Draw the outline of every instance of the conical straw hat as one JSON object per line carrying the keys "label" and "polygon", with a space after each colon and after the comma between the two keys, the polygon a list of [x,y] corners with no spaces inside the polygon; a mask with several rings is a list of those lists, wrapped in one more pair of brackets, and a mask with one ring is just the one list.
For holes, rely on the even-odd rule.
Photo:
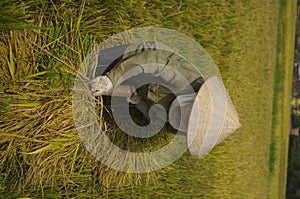
{"label": "conical straw hat", "polygon": [[238,115],[228,94],[223,84],[222,80],[218,77],[212,76],[205,81],[198,92],[195,100],[193,104],[189,119],[187,133],[187,137],[188,147],[191,154],[197,156],[203,156],[210,152],[214,146],[222,141],[235,131],[241,126]]}

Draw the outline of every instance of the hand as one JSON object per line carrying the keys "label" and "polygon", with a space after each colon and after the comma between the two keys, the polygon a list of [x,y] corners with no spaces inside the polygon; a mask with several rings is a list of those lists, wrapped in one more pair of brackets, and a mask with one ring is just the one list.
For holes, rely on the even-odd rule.
{"label": "hand", "polygon": [[108,77],[104,75],[105,76],[99,76],[92,80],[91,81],[90,83],[91,89],[93,96],[107,95],[111,95],[113,90],[113,85],[111,81]]}

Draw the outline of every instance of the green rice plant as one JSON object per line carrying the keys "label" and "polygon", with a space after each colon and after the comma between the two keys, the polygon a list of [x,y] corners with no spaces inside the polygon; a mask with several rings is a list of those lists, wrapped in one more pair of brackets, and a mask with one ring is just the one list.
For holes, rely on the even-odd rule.
{"label": "green rice plant", "polygon": [[32,6],[37,5],[42,3],[44,1],[37,1],[39,2],[33,1],[20,1],[12,0],[14,1],[6,0],[1,0],[0,3],[0,30],[16,29],[33,28],[32,23],[35,21],[31,18],[31,14],[29,8]]}

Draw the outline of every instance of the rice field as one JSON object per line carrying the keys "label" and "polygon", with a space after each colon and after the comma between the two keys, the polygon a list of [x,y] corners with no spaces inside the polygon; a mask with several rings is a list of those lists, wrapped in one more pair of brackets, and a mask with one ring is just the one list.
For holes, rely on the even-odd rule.
{"label": "rice field", "polygon": [[[131,1],[70,1],[61,0],[45,2],[24,1],[21,6],[13,6],[12,2],[2,1],[1,5],[14,20],[6,23],[0,18],[0,125],[0,194],[5,198],[27,197],[32,198],[85,198],[89,197],[118,198],[270,198],[283,198],[285,194],[286,158],[287,141],[284,133],[287,129],[287,97],[290,91],[290,69],[291,55],[294,15],[295,1],[286,2],[273,0],[254,1],[223,0],[211,1],[187,0],[145,1],[141,0]],[[173,29],[192,37],[207,50],[218,66],[225,85],[234,103],[243,126],[204,158],[192,157],[187,153],[171,165],[161,170],[145,174],[136,174],[120,172],[110,169],[93,158],[82,145],[74,126],[72,111],[72,88],[77,70],[95,43],[99,43],[116,33],[136,27],[154,26]],[[150,149],[154,149],[169,139],[170,135],[166,132],[145,142],[131,139],[118,133],[111,122],[107,122],[107,130],[120,145],[127,143],[138,148],[145,145]],[[277,76],[279,68],[283,75]],[[289,27],[286,33],[283,27]]]}

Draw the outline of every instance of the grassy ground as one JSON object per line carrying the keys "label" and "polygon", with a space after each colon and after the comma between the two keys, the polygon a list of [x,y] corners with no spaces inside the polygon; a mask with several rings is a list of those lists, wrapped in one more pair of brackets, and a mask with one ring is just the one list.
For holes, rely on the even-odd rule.
{"label": "grassy ground", "polygon": [[297,9],[297,1],[280,1],[277,44],[277,57],[275,75],[273,111],[273,121],[270,151],[270,180],[271,184],[270,189],[270,194],[269,198],[285,198],[286,190],[288,149],[290,125],[290,99],[292,88],[292,82],[294,55],[294,46],[295,38],[294,40]]}
{"label": "grassy ground", "polygon": [[[59,1],[29,5],[26,11],[30,13],[37,26],[42,28],[24,31],[20,30],[2,31],[0,39],[0,94],[0,192],[4,195],[36,197],[42,195],[48,198],[56,198],[60,196],[82,198],[97,195],[112,197],[149,197],[172,198],[176,197],[231,198],[270,198],[282,196],[284,192],[277,176],[284,176],[285,163],[279,164],[279,155],[274,162],[274,171],[270,173],[270,149],[271,141],[275,67],[278,18],[278,2],[274,0],[237,1],[233,0],[203,1],[188,0],[182,1],[121,1],[113,0],[100,3],[92,1],[81,2]],[[205,158],[199,159],[186,154],[170,166],[159,171],[148,174],[139,175],[117,172],[102,165],[91,157],[82,146],[73,125],[71,99],[71,90],[76,70],[85,57],[94,42],[100,42],[114,33],[135,27],[151,26],[149,25],[174,29],[190,36],[198,41],[210,54],[218,65],[226,87],[238,111],[243,127],[216,148]],[[285,40],[287,45],[282,50],[284,63],[289,63],[290,40]],[[283,148],[276,147],[276,151],[285,157],[285,143],[275,143]],[[278,111],[278,121],[287,114],[281,107]],[[283,92],[278,99],[289,94],[289,87],[282,87]],[[270,193],[270,183],[278,192]],[[275,129],[287,129],[283,126],[277,125]],[[118,137],[121,142],[129,137]],[[287,69],[285,77],[290,77]],[[285,7],[291,9],[289,2]],[[284,16],[288,19],[293,16]]]}

